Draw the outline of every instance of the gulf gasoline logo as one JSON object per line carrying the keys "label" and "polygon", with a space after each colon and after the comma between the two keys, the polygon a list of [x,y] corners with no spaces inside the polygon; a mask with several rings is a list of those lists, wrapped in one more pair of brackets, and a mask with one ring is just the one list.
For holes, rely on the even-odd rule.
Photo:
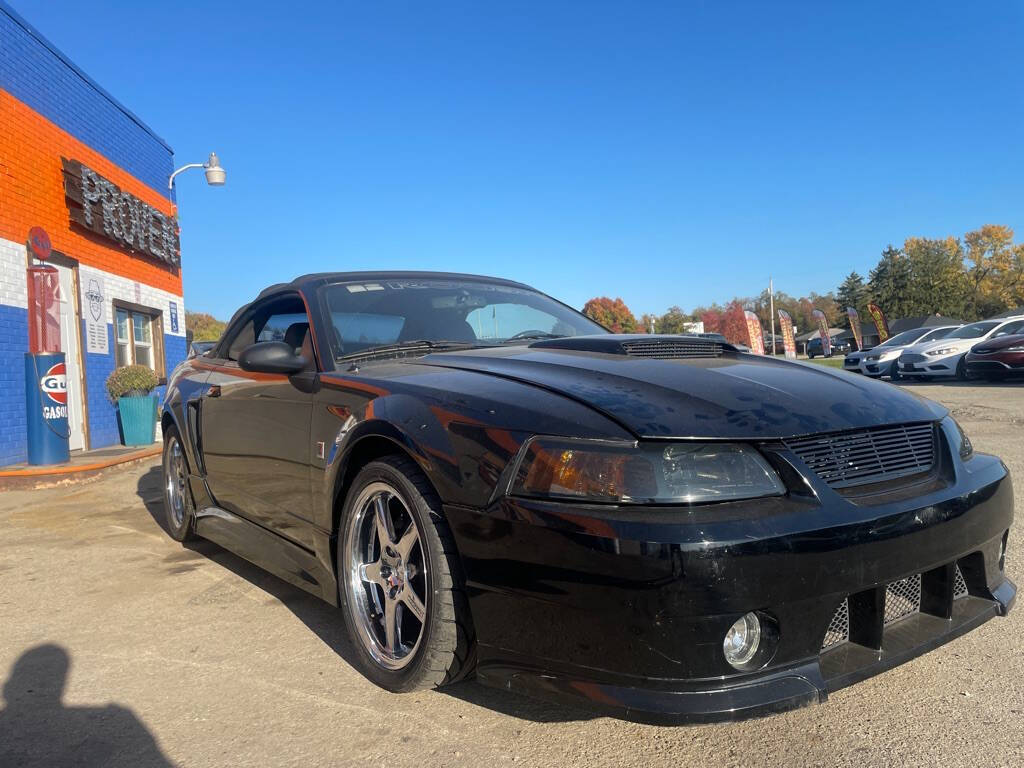
{"label": "gulf gasoline logo", "polygon": [[66,373],[65,362],[60,362],[50,367],[40,380],[40,386],[42,393],[54,402],[60,405],[66,405],[67,401],[67,392]]}

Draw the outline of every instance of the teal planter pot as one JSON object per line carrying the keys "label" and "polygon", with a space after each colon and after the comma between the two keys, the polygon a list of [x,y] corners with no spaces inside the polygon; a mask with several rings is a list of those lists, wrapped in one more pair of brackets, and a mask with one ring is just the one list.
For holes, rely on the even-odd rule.
{"label": "teal planter pot", "polygon": [[141,396],[126,396],[118,398],[118,411],[123,444],[127,446],[151,445],[154,441],[157,410],[157,399],[151,394]]}

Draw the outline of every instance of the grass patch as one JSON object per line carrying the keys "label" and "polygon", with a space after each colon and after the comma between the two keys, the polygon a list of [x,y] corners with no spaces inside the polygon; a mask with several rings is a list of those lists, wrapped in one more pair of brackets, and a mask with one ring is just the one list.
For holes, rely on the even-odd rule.
{"label": "grass patch", "polygon": [[842,369],[843,363],[843,358],[839,357],[825,358],[817,357],[813,359],[806,359],[805,362]]}

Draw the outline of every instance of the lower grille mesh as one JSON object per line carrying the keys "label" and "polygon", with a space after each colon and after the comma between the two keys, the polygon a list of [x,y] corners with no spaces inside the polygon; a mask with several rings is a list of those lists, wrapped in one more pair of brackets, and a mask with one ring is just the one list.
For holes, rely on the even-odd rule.
{"label": "lower grille mesh", "polygon": [[826,632],[824,640],[821,646],[822,650],[826,649],[847,641],[849,638],[849,599],[844,599],[835,612]]}
{"label": "lower grille mesh", "polygon": [[[920,611],[922,598],[922,574],[918,574],[887,584],[885,591],[883,621],[883,626],[887,627]],[[850,598],[842,601],[836,609],[826,630],[821,646],[821,651],[828,650],[849,641],[851,628],[850,613]],[[967,584],[959,565],[954,565],[953,601],[969,596]]]}
{"label": "lower grille mesh", "polygon": [[921,598],[921,576],[919,574],[891,583],[886,588],[884,615],[884,624],[887,625],[918,612],[920,608]]}

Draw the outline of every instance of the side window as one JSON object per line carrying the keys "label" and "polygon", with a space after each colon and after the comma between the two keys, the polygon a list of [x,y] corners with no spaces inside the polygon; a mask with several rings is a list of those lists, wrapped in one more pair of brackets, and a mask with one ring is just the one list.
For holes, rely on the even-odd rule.
{"label": "side window", "polygon": [[229,342],[225,356],[228,360],[236,361],[244,349],[254,343],[270,341],[282,341],[307,354],[312,362],[313,352],[308,319],[303,302],[298,296],[267,300],[265,304],[254,307],[241,321]]}
{"label": "side window", "polygon": [[284,341],[290,328],[297,324],[305,324],[308,332],[308,319],[304,310],[300,313],[290,312],[276,313],[267,318],[257,338],[257,342],[274,341]]}

